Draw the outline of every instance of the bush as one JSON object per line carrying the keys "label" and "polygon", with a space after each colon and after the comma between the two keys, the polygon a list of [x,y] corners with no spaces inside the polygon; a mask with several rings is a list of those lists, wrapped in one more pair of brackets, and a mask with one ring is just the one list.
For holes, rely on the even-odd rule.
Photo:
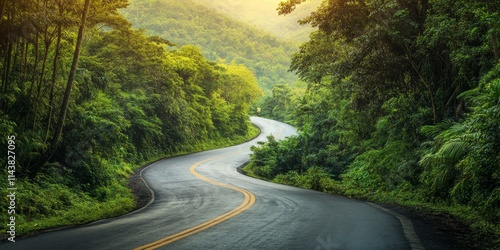
{"label": "bush", "polygon": [[330,174],[322,168],[318,167],[313,167],[308,169],[304,173],[300,174],[294,170],[288,172],[284,174],[278,174],[273,180],[273,182],[288,185],[325,192],[331,192],[335,190],[335,183]]}

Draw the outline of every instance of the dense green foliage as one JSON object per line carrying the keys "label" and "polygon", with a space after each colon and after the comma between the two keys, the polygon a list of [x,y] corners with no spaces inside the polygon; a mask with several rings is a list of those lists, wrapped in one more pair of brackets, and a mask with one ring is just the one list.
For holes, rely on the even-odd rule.
{"label": "dense green foliage", "polygon": [[[303,176],[313,176],[326,186],[313,188],[337,192],[347,195],[391,202],[447,207],[448,212],[455,212],[481,230],[500,232],[500,137],[500,71],[498,42],[500,37],[500,5],[493,1],[466,1],[432,0],[428,1],[330,0],[325,2],[303,22],[319,28],[293,57],[291,68],[309,85],[305,96],[290,99],[285,95],[276,99],[275,106],[268,108],[283,113],[266,115],[286,120],[298,126],[301,134],[282,142],[271,141],[256,148],[248,171],[279,182],[304,186]],[[290,0],[280,5],[280,12],[287,13],[303,0]],[[324,173],[317,171],[326,171],[335,182],[334,186],[324,179]],[[285,108],[282,103],[295,103],[296,106]]]}
{"label": "dense green foliage", "polygon": [[288,43],[278,40],[270,34],[224,16],[209,8],[189,0],[184,1],[166,0],[159,1],[154,0],[131,1],[130,6],[123,11],[124,15],[136,27],[145,29],[148,34],[159,36],[181,46],[188,44],[196,45],[202,49],[202,53],[210,60],[218,61],[220,60],[230,63],[243,64],[256,74],[259,84],[264,90],[270,90],[275,83],[292,83],[296,80],[296,76],[288,71],[290,56],[295,49]]}
{"label": "dense green foliage", "polygon": [[272,86],[271,92],[260,99],[256,106],[258,106],[252,110],[257,110],[257,108],[260,108],[260,112],[257,113],[259,115],[277,120],[284,121],[289,121],[294,119],[292,110],[300,104],[300,99],[298,98],[304,95],[306,87],[306,84],[300,81],[298,81],[291,85],[287,84],[276,84]]}
{"label": "dense green foliage", "polygon": [[[0,1],[0,67],[1,71],[0,132],[2,149],[7,150],[7,136],[15,136],[16,176],[15,184],[18,190],[16,213],[19,233],[64,224],[81,223],[126,212],[134,208],[133,198],[127,187],[127,177],[142,163],[162,157],[226,145],[247,139],[254,130],[248,120],[248,109],[262,94],[254,74],[244,66],[218,64],[205,58],[197,47],[187,45],[172,49],[169,41],[131,29],[131,25],[116,11],[127,6],[127,0],[101,1],[73,1],[46,0],[42,1]],[[4,204],[8,204],[7,183],[3,180],[0,185]],[[7,162],[7,153],[0,156],[0,162]],[[7,215],[6,206],[2,206],[2,213]]]}

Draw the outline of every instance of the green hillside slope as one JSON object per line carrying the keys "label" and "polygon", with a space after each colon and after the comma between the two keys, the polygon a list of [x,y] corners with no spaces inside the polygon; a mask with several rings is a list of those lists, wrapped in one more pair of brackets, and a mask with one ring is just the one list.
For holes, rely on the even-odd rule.
{"label": "green hillside slope", "polygon": [[298,20],[302,19],[310,14],[322,2],[319,0],[310,0],[298,6],[294,12],[286,16],[278,15],[276,9],[278,5],[282,0],[256,0],[252,1],[244,0],[219,0],[215,1],[197,0],[192,0],[204,5],[237,20],[247,23],[272,34],[281,39],[297,42],[304,42],[309,39],[309,35],[314,29],[307,25],[305,26],[298,24]]}
{"label": "green hillside slope", "polygon": [[127,9],[123,11],[124,16],[136,27],[143,28],[151,35],[157,35],[181,46],[188,44],[196,45],[201,48],[204,55],[210,60],[223,60],[227,63],[243,64],[252,70],[257,76],[260,86],[265,89],[270,89],[274,83],[290,83],[296,80],[295,75],[288,72],[290,61],[290,56],[293,52],[293,46],[277,39],[271,35],[243,23],[227,17],[193,1],[155,0],[147,0],[141,1],[133,0]]}

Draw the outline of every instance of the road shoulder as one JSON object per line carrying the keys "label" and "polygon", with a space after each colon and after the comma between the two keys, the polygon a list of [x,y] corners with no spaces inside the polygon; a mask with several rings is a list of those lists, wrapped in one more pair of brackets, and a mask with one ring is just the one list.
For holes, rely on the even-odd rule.
{"label": "road shoulder", "polygon": [[384,204],[377,204],[377,205],[395,212],[409,219],[412,223],[415,231],[426,250],[439,249],[485,249],[485,246],[478,242],[472,237],[472,233],[469,227],[464,223],[446,214],[441,214],[425,210],[408,207],[404,207],[396,205]]}

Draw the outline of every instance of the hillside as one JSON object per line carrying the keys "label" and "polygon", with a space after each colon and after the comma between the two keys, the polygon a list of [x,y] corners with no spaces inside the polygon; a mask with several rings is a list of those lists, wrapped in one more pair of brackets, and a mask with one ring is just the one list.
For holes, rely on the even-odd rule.
{"label": "hillside", "polygon": [[204,5],[237,20],[247,23],[272,34],[277,37],[289,41],[300,42],[304,42],[309,39],[309,35],[314,29],[307,25],[303,25],[297,24],[299,20],[309,15],[322,2],[319,0],[310,0],[298,6],[294,12],[286,16],[278,15],[276,9],[278,5],[282,0],[257,0],[253,1],[241,0],[220,0],[216,1],[194,0],[194,1]]}
{"label": "hillside", "polygon": [[295,46],[279,40],[271,35],[248,25],[225,16],[191,0],[185,1],[164,0],[160,1],[152,0],[139,1],[133,0],[123,14],[135,27],[145,29],[149,35],[157,35],[178,45],[177,48],[188,44],[200,47],[204,55],[210,60],[230,63],[243,64],[254,72],[261,87],[268,90],[276,83],[291,83],[296,80],[296,76],[288,71],[290,63],[290,56],[294,51]]}

